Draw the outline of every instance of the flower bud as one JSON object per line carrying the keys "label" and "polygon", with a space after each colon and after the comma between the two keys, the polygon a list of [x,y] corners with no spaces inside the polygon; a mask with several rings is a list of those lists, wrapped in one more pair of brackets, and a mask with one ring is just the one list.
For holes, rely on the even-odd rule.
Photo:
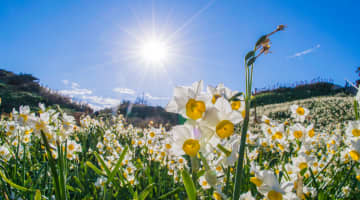
{"label": "flower bud", "polygon": [[217,176],[215,171],[213,170],[208,170],[205,174],[205,178],[208,183],[213,187],[215,187],[217,182]]}

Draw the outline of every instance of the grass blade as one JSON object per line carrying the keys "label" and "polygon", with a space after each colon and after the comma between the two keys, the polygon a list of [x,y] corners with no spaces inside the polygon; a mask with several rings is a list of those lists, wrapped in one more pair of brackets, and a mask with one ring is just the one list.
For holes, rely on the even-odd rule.
{"label": "grass blade", "polygon": [[86,165],[92,169],[93,171],[99,175],[103,176],[107,176],[99,169],[95,166],[95,165],[88,161],[86,161]]}
{"label": "grass blade", "polygon": [[36,190],[36,194],[35,195],[34,200],[41,200],[41,194],[40,190]]}
{"label": "grass blade", "polygon": [[49,164],[51,169],[52,175],[55,185],[55,195],[56,199],[62,200],[63,198],[61,196],[59,185],[59,179],[56,167],[56,163],[52,156],[49,144],[45,135],[43,131],[41,131],[41,136],[43,140],[47,153],[47,157],[49,161]]}
{"label": "grass blade", "polygon": [[5,182],[7,183],[12,187],[25,192],[32,191],[33,191],[33,190],[26,188],[22,186],[20,186],[16,184],[10,180],[4,175],[2,171],[0,171],[0,175]]}
{"label": "grass blade", "polygon": [[121,154],[113,170],[110,174],[108,178],[108,182],[111,182],[115,175],[119,169],[122,161],[124,159],[128,149],[127,145]]}
{"label": "grass blade", "polygon": [[178,187],[172,191],[169,192],[159,197],[158,199],[164,199],[172,195],[177,193],[178,192],[182,191],[182,188],[180,187]]}
{"label": "grass blade", "polygon": [[106,165],[103,159],[99,156],[97,152],[94,152],[94,154],[98,161],[100,162],[101,166],[105,171],[107,176],[109,177],[111,173],[110,170]]}
{"label": "grass blade", "polygon": [[149,185],[141,192],[139,196],[139,200],[145,200],[145,199],[149,194],[153,188],[154,186],[154,184],[151,184]]}
{"label": "grass blade", "polygon": [[182,170],[181,174],[182,176],[183,181],[189,200],[196,200],[196,190],[195,185],[192,179],[189,174],[186,170]]}

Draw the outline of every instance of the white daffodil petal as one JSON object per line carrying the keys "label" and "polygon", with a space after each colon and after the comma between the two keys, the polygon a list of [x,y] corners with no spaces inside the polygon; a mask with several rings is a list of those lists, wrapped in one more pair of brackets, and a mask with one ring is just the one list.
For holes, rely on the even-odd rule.
{"label": "white daffodil petal", "polygon": [[230,103],[223,97],[221,97],[218,99],[217,100],[214,106],[216,107],[214,108],[217,108],[221,113],[228,114],[233,111],[232,110]]}

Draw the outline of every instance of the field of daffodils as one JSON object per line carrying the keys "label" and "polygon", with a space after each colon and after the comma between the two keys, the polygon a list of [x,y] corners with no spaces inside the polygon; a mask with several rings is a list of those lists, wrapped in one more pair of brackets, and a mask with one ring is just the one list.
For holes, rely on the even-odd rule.
{"label": "field of daffodils", "polygon": [[[204,90],[201,80],[188,87],[177,87],[174,91],[174,96],[166,108],[170,112],[178,113],[188,120],[184,124],[173,127],[169,130],[149,124],[148,128],[140,129],[127,124],[123,116],[115,116],[111,119],[102,120],[84,116],[78,125],[72,116],[65,113],[58,107],[46,107],[40,103],[38,111],[31,112],[28,106],[21,106],[18,110],[14,109],[10,116],[2,117],[0,124],[0,195],[2,199],[214,199],[231,199],[236,175],[236,164],[239,158],[238,151],[241,144],[240,135],[241,123],[246,116],[243,97],[220,84],[216,87],[209,86]],[[272,200],[287,199],[356,199],[360,193],[360,121],[355,120],[357,99],[349,97],[327,97],[267,106],[257,107],[257,119],[254,118],[254,109],[250,113],[249,129],[246,134],[245,151],[240,199],[268,199]]]}

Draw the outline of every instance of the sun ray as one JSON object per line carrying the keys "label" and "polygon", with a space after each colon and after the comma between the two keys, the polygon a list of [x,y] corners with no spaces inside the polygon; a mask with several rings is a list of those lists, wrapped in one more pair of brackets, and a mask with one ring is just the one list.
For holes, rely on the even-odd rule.
{"label": "sun ray", "polygon": [[194,20],[204,12],[211,6],[213,5],[216,0],[212,0],[210,1],[203,7],[193,15],[182,25],[175,31],[169,36],[169,39],[176,37],[176,35],[189,25],[194,21],[192,20]]}

